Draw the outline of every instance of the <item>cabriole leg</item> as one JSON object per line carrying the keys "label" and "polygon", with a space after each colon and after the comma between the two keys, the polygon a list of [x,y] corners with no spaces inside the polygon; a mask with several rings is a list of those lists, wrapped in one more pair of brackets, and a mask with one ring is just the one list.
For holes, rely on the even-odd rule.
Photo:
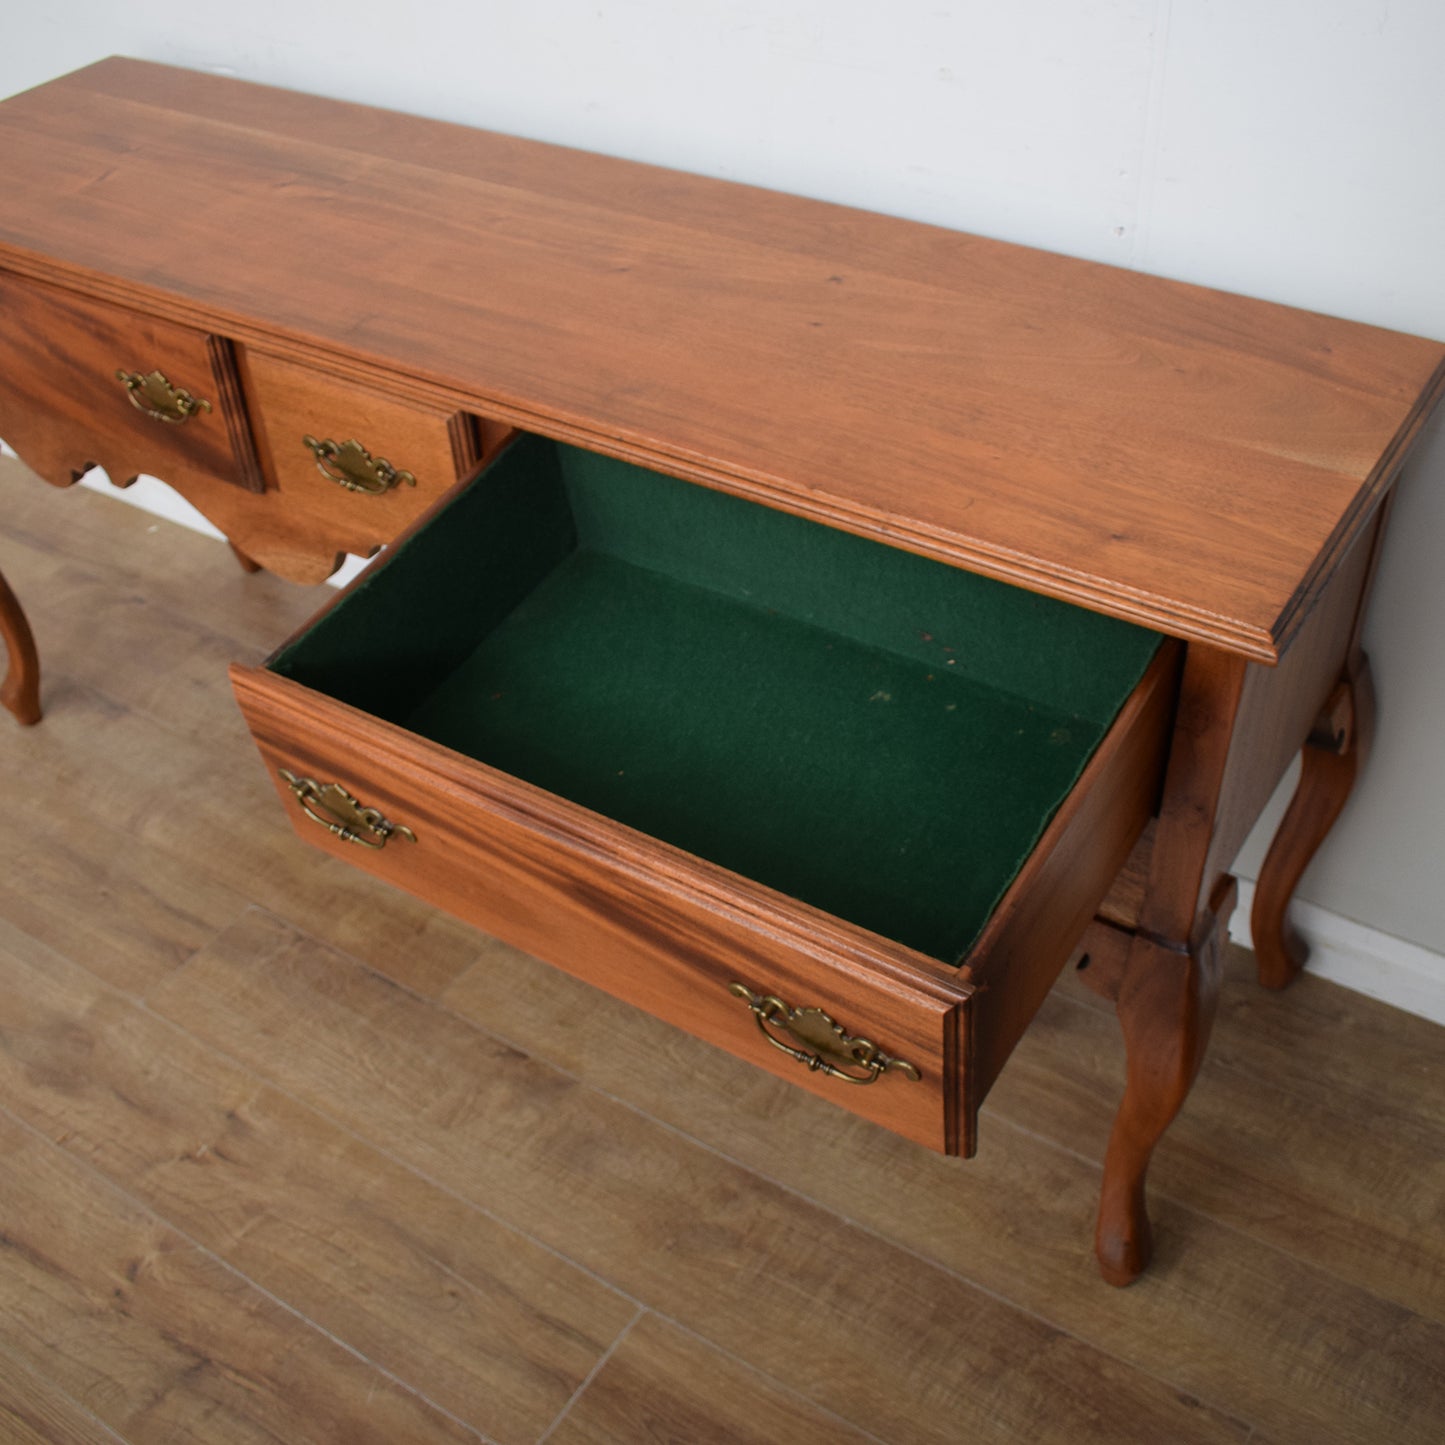
{"label": "cabriole leg", "polygon": [[1150,1260],[1152,1240],[1145,1195],[1146,1172],[1153,1150],[1187,1098],[1207,1045],[1215,1011],[1228,923],[1237,891],[1233,878],[1225,877],[1188,947],[1173,947],[1137,934],[1118,984],[1116,1006],[1125,1041],[1127,1066],[1126,1085],[1107,1149],[1095,1244],[1101,1273],[1108,1283],[1123,1287],[1138,1277]]}
{"label": "cabriole leg", "polygon": [[1288,906],[1299,880],[1344,807],[1366,757],[1373,730],[1374,694],[1367,660],[1358,653],[1338,683],[1301,752],[1301,769],[1298,785],[1261,868],[1251,914],[1251,928],[1260,984],[1277,989],[1287,986],[1302,968],[1307,952],[1302,940],[1288,927]]}
{"label": "cabriole leg", "polygon": [[0,703],[12,712],[20,723],[27,725],[37,723],[41,716],[39,697],[39,660],[32,633],[25,615],[4,577],[0,575],[0,634],[3,638],[8,656],[8,668],[4,683],[0,687]]}

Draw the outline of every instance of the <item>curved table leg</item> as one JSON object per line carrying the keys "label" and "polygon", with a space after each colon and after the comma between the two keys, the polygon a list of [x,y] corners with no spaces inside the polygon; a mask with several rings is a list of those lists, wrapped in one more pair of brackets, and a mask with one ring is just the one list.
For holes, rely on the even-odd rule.
{"label": "curved table leg", "polygon": [[1361,653],[1351,660],[1301,752],[1301,771],[1296,791],[1262,864],[1251,914],[1251,928],[1260,984],[1275,989],[1286,987],[1303,967],[1308,949],[1288,925],[1287,908],[1298,882],[1345,805],[1367,755],[1373,729],[1374,693],[1367,661]]}
{"label": "curved table leg", "polygon": [[39,660],[32,633],[27,620],[12,590],[0,574],[0,635],[4,641],[9,660],[5,681],[0,687],[0,702],[13,713],[21,724],[28,725],[38,722],[41,716],[39,697]]}
{"label": "curved table leg", "polygon": [[1101,1275],[1110,1285],[1123,1286],[1135,1280],[1148,1264],[1153,1244],[1146,1203],[1145,1179],[1152,1152],[1187,1098],[1206,1048],[1215,1013],[1228,921],[1238,891],[1234,879],[1226,877],[1187,948],[1173,948],[1140,934],[1135,937],[1119,980],[1116,1007],[1125,1038],[1127,1066],[1125,1091],[1112,1130],[1105,1161],[1095,1245]]}

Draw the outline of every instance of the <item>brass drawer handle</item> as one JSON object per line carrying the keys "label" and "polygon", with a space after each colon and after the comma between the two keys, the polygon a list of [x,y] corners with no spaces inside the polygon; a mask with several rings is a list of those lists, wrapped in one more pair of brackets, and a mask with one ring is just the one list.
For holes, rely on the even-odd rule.
{"label": "brass drawer handle", "polygon": [[382,849],[390,838],[395,837],[416,843],[416,837],[409,828],[389,822],[377,808],[361,806],[360,802],[336,782],[320,785],[311,778],[299,778],[283,767],[278,773],[289,787],[307,816],[338,838],[377,850]]}
{"label": "brass drawer handle", "polygon": [[[921,1074],[912,1064],[884,1053],[868,1039],[851,1036],[819,1007],[794,1008],[776,996],[758,996],[740,982],[731,982],[728,991],[747,1002],[764,1037],[773,1046],[813,1070],[857,1085],[871,1084],[885,1072],[897,1070],[917,1082]],[[803,1049],[781,1039],[774,1029],[780,1029]]]}
{"label": "brass drawer handle", "polygon": [[153,419],[179,426],[201,411],[210,412],[213,407],[208,400],[196,397],[183,388],[176,388],[158,369],[146,375],[118,369],[114,375],[125,386],[128,399],[135,408]]}
{"label": "brass drawer handle", "polygon": [[[416,478],[409,471],[397,469],[386,458],[373,458],[367,449],[355,438],[339,445],[330,439],[322,440],[307,434],[303,439],[304,445],[313,453],[317,468],[321,474],[349,491],[380,496],[400,484],[416,486]],[[332,463],[338,470],[329,468],[327,462]]]}

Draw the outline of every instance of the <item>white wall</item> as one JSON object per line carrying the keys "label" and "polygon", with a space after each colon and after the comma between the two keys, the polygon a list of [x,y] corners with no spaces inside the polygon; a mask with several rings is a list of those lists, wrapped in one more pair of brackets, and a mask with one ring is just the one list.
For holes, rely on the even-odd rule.
{"label": "white wall", "polygon": [[[13,92],[116,51],[534,136],[906,215],[1445,338],[1445,85],[1445,2],[1430,0],[899,0],[493,0],[425,7],[375,0],[117,5],[111,0],[10,1],[0,13],[0,95]],[[1445,956],[1445,750],[1445,565],[1445,430],[1437,423],[1407,479],[1367,634],[1382,699],[1378,749],[1358,794],[1300,891],[1323,908]],[[1426,963],[1445,989],[1445,957]]]}

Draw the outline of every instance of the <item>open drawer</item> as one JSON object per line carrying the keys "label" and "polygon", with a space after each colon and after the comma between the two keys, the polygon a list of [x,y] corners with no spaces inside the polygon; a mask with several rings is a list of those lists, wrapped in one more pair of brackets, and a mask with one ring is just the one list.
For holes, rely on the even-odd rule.
{"label": "open drawer", "polygon": [[1156,802],[1174,699],[1178,650],[1155,634],[747,501],[537,437],[522,437],[261,667],[232,670],[241,707],[301,835],[557,966],[927,1146],[972,1153],[978,1106],[1135,843]]}

